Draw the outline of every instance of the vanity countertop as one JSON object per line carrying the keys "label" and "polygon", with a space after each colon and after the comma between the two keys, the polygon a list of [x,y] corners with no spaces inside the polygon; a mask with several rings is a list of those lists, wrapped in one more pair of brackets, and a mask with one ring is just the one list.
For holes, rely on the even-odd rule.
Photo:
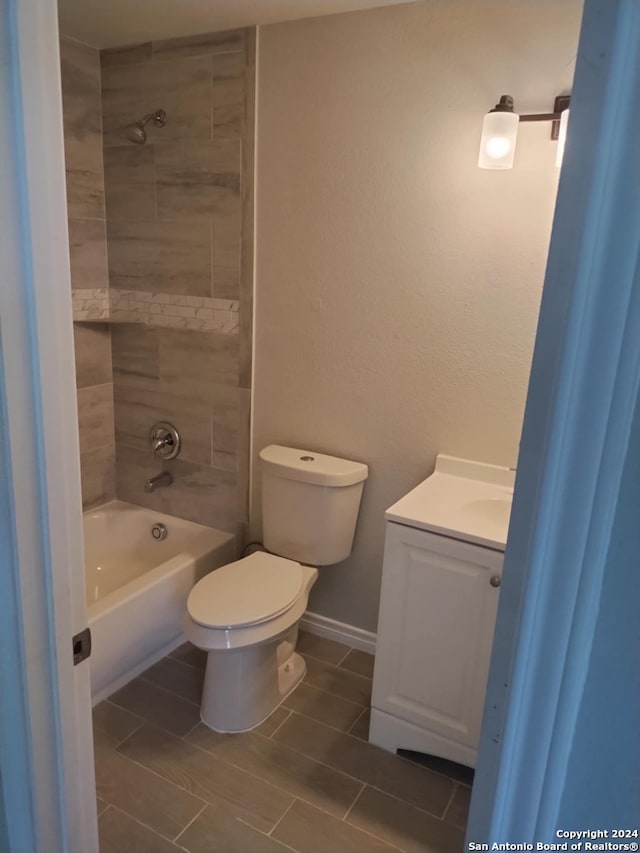
{"label": "vanity countertop", "polygon": [[511,469],[439,454],[436,459],[435,472],[389,508],[384,515],[387,520],[426,530],[457,539],[504,551],[507,538],[515,474]]}

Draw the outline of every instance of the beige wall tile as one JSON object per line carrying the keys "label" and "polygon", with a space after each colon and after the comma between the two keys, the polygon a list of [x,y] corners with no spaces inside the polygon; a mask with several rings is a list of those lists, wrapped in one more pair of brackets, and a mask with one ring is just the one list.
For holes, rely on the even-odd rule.
{"label": "beige wall tile", "polygon": [[213,79],[212,92],[213,114],[212,118],[213,138],[241,137],[244,127],[244,97],[245,93],[244,76],[245,57],[244,53],[224,54],[213,57]]}
{"label": "beige wall tile", "polygon": [[62,39],[60,44],[61,54],[61,70],[68,206],[70,217],[104,217],[104,201],[102,173],[101,107],[100,90],[100,68],[97,50],[67,39]]}
{"label": "beige wall tile", "polygon": [[151,121],[146,127],[149,143],[163,145],[178,139],[191,138],[211,139],[211,74],[209,57],[203,56],[135,63],[123,65],[107,65],[102,67],[102,93],[104,140],[105,145],[123,144],[126,140],[125,128],[130,124],[138,121],[147,114],[161,108],[167,112],[167,124],[162,128],[156,128]]}
{"label": "beige wall tile", "polygon": [[212,54],[242,51],[244,47],[244,37],[245,31],[240,29],[219,32],[155,41],[153,45],[154,58],[158,59],[169,57],[188,56],[202,54]]}
{"label": "beige wall tile", "polygon": [[[163,329],[158,331],[159,349],[160,377],[165,386],[173,392],[212,401],[220,398],[219,385],[237,386],[238,376],[238,336],[213,333]],[[215,449],[227,449],[222,446]]]}
{"label": "beige wall tile", "polygon": [[236,139],[205,142],[191,141],[163,146],[156,151],[156,168],[158,213],[161,217],[209,215],[216,213],[228,214],[236,209],[240,191],[240,141]]}
{"label": "beige wall tile", "polygon": [[104,220],[96,219],[69,219],[70,256],[72,289],[80,289],[107,288],[109,284],[107,262],[107,246]]}
{"label": "beige wall tile", "polygon": [[82,139],[71,133],[65,133],[65,154],[68,215],[73,218],[104,218],[105,214],[103,177],[102,176],[102,145],[101,136],[97,133],[88,133]]}
{"label": "beige wall tile", "polygon": [[81,455],[85,455],[94,450],[107,446],[113,446],[114,438],[113,386],[111,382],[100,385],[95,385],[84,387],[78,389],[78,410],[80,449]]}
{"label": "beige wall tile", "polygon": [[244,82],[245,56],[244,52],[239,53],[216,55],[212,57],[212,95],[213,105],[218,107],[244,104],[245,87]]}
{"label": "beige wall tile", "polygon": [[217,213],[213,215],[213,263],[215,267],[239,268],[240,259],[241,229],[240,199],[239,198],[236,207],[223,213]]}
{"label": "beige wall tile", "polygon": [[129,385],[136,385],[146,387],[155,387],[159,377],[159,357],[158,336],[159,330],[140,326],[121,324],[113,324],[112,329],[112,359],[114,378],[114,383],[125,382]]}
{"label": "beige wall tile", "polygon": [[154,145],[122,145],[106,147],[104,153],[104,166],[107,215],[109,220],[132,219],[154,220],[156,216],[154,161]]}
{"label": "beige wall tile", "polygon": [[111,335],[109,326],[89,323],[74,323],[74,333],[76,376],[76,382],[78,389],[87,386],[103,384],[112,381],[111,350]]}
{"label": "beige wall tile", "polygon": [[62,38],[60,42],[61,76],[63,107],[63,115],[65,132],[80,139],[93,134],[99,136],[101,132],[101,111],[100,66],[97,50],[74,41]]}
{"label": "beige wall tile", "polygon": [[144,186],[153,189],[154,177],[154,147],[150,145],[122,145],[105,148],[104,155],[104,171],[105,183],[124,183],[128,185]]}
{"label": "beige wall tile", "polygon": [[[119,444],[117,450],[116,473],[118,497],[123,500],[223,530],[235,533],[237,488],[235,473],[178,459],[163,464],[154,459],[148,450],[142,451]],[[163,468],[170,471],[174,478],[173,484],[149,494],[143,490],[147,479],[157,474]]]}
{"label": "beige wall tile", "polygon": [[240,271],[237,266],[231,267],[219,267],[214,265],[213,270],[213,297],[238,300],[240,291],[239,281],[240,279]]}
{"label": "beige wall tile", "polygon": [[100,52],[100,56],[101,66],[104,68],[112,66],[128,64],[146,61],[152,58],[152,42],[145,42],[128,46],[105,49]]}
{"label": "beige wall tile", "polygon": [[149,435],[153,424],[159,421],[167,421],[173,424],[179,432],[181,439],[180,459],[210,465],[212,460],[211,441],[212,410],[210,404],[200,400],[171,394],[161,387],[151,390],[127,385],[123,382],[117,382],[114,393],[115,421],[115,433],[117,442],[144,452],[150,452]]}
{"label": "beige wall tile", "polygon": [[116,288],[211,296],[211,237],[209,221],[110,221],[108,225],[109,257],[109,276],[110,286]]}
{"label": "beige wall tile", "polygon": [[107,446],[81,454],[81,471],[83,506],[85,509],[102,504],[115,498],[115,446]]}

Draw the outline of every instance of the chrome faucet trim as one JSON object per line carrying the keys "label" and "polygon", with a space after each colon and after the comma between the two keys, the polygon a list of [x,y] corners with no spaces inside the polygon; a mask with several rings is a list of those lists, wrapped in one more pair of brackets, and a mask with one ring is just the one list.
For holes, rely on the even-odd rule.
{"label": "chrome faucet trim", "polygon": [[173,482],[173,475],[168,471],[163,471],[158,474],[148,479],[145,484],[145,491],[149,493],[154,492],[157,488],[170,486]]}

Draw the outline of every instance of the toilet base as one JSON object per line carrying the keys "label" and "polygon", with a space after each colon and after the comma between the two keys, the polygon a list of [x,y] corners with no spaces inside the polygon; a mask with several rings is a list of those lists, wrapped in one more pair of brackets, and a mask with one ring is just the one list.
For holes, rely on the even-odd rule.
{"label": "toilet base", "polygon": [[201,720],[208,727],[220,733],[239,733],[253,729],[265,720],[304,677],[306,666],[303,658],[292,650],[295,646],[288,640],[232,650],[209,651],[207,661],[201,706]]}

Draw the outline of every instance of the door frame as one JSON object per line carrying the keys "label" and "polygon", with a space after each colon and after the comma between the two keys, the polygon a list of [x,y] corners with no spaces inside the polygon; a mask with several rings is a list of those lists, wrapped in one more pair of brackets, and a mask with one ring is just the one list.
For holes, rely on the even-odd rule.
{"label": "door frame", "polygon": [[8,564],[1,581],[0,616],[6,640],[16,652],[0,669],[0,777],[12,783],[1,786],[5,834],[10,850],[43,853],[98,853],[91,713],[89,663],[73,664],[72,637],[86,627],[80,476],[64,158],[57,8],[56,0],[4,0],[0,7],[0,155],[3,192],[0,207],[3,279],[0,291],[0,422],[3,430],[0,458],[0,537]]}
{"label": "door frame", "polygon": [[515,492],[467,837],[467,843],[558,842],[555,834],[590,663],[616,509],[640,392],[640,161],[637,154],[640,137],[640,4],[635,0],[585,0],[568,133],[556,207],[524,422]]}

